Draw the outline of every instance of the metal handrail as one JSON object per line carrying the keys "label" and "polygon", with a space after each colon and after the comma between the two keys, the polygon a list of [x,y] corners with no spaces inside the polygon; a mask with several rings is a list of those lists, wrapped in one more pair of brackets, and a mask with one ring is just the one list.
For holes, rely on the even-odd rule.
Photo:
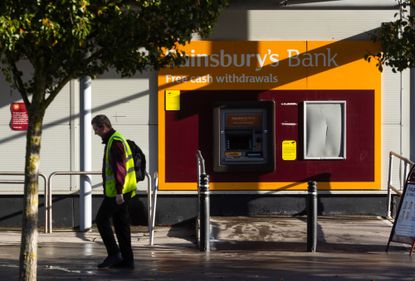
{"label": "metal handrail", "polygon": [[151,226],[151,221],[152,213],[151,215],[152,205],[152,178],[150,174],[146,171],[147,183],[147,224],[149,235],[150,235],[152,227]]}
{"label": "metal handrail", "polygon": [[47,199],[47,206],[45,203],[45,208],[47,212],[47,222],[45,223],[45,227],[47,224],[47,228],[45,229],[45,233],[52,233],[52,180],[54,176],[59,175],[100,175],[103,173],[100,171],[56,171],[52,173],[51,173],[48,178]]}
{"label": "metal handrail", "polygon": [[[205,168],[205,161],[200,150],[198,150],[196,151],[197,167],[197,179],[199,180],[201,175],[206,173]],[[198,199],[200,199],[200,190],[201,189],[197,188],[198,195]],[[199,200],[198,201],[199,203]]]}
{"label": "metal handrail", "polygon": [[[405,185],[406,179],[411,169],[415,163],[407,158],[400,155],[390,150],[389,157],[389,169],[388,173],[387,196],[387,211],[386,215],[388,219],[392,218],[391,213],[392,190],[396,194],[400,196],[402,195],[403,189]],[[398,158],[400,166],[399,167],[399,187],[394,186],[392,182],[392,178],[394,158]],[[403,169],[401,168],[403,164]]]}
{"label": "metal handrail", "polygon": [[[100,175],[103,173],[100,171],[55,171],[49,175],[48,179],[47,198],[45,205],[46,212],[45,227],[45,233],[52,233],[52,180],[54,176],[61,175]],[[151,222],[151,199],[152,179],[150,174],[146,170],[146,176],[148,180],[147,193],[148,191],[148,227],[149,233],[151,230],[150,224]]]}
{"label": "metal handrail", "polygon": [[198,178],[199,178],[201,174],[205,174],[206,173],[205,168],[205,161],[202,155],[200,150],[197,150],[196,154],[197,162],[197,169],[198,175],[197,173]]}
{"label": "metal handrail", "polygon": [[[41,173],[37,174],[42,178],[43,178],[44,183],[44,187],[45,207],[45,228],[44,230],[46,234],[47,232],[47,211],[46,204],[47,198],[46,200],[47,186],[47,180],[45,176]],[[23,176],[27,175],[23,172],[7,171],[0,171],[0,176]],[[18,180],[0,180],[0,184],[8,184],[6,183],[15,184],[24,184],[24,180],[16,181]]]}
{"label": "metal handrail", "polygon": [[151,226],[149,234],[150,240],[150,244],[151,246],[154,245],[154,239],[155,223],[156,211],[157,203],[158,183],[158,174],[159,173],[155,172],[153,178],[153,183],[152,200],[153,201],[152,206],[150,220],[151,218]]}

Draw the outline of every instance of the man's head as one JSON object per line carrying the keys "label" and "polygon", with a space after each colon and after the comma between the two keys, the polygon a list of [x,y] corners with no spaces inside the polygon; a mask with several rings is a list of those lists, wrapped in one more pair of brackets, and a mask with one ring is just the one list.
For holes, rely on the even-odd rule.
{"label": "man's head", "polygon": [[101,138],[105,137],[112,128],[111,122],[110,121],[107,116],[103,115],[98,115],[94,117],[91,122],[93,129],[96,135],[100,136]]}

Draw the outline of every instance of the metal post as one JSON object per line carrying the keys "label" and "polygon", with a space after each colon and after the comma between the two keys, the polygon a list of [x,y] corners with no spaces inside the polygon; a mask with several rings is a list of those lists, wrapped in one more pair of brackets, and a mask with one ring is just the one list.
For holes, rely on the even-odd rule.
{"label": "metal post", "polygon": [[308,207],[307,220],[307,251],[310,252],[314,252],[316,251],[317,243],[317,185],[315,181],[311,181],[309,182],[308,183],[308,198],[307,203]]}
{"label": "metal post", "polygon": [[210,251],[210,217],[209,182],[209,176],[206,174],[201,174],[199,180],[199,195],[200,193],[199,200],[200,200],[199,205],[200,229],[200,250],[208,252]]}
{"label": "metal post", "polygon": [[391,212],[391,208],[392,200],[391,202],[392,197],[391,192],[391,188],[390,188],[392,183],[391,182],[392,177],[391,173],[393,165],[393,154],[391,153],[389,153],[389,171],[388,175],[387,194],[387,205],[386,218],[390,219],[392,217]]}
{"label": "metal post", "polygon": [[[87,76],[81,79],[80,84],[80,102],[81,106],[80,111],[81,139],[80,141],[81,145],[80,165],[81,171],[90,171],[92,166],[91,155],[91,137],[92,133],[91,124],[91,109],[92,105],[91,96],[91,77]],[[82,175],[80,178],[80,231],[86,231],[92,227],[92,193],[91,179],[89,175]]]}
{"label": "metal post", "polygon": [[158,175],[157,171],[156,171],[153,176],[153,186],[152,201],[153,201],[151,213],[151,231],[149,235],[150,239],[150,244],[151,246],[154,245],[154,238],[155,226],[155,222],[157,203],[158,183]]}
{"label": "metal post", "polygon": [[152,225],[152,208],[153,210],[152,203],[152,195],[153,189],[152,185],[153,183],[151,175],[146,171],[146,177],[148,181],[147,190],[147,215],[148,223],[147,221],[148,226],[148,230],[150,238],[150,245],[152,245],[152,232],[153,234]]}

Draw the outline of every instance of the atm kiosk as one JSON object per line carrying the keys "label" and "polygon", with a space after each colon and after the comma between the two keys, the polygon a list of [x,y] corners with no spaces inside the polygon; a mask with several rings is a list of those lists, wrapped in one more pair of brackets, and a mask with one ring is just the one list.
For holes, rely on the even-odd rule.
{"label": "atm kiosk", "polygon": [[221,103],[214,108],[213,132],[214,138],[214,172],[220,172],[247,171],[260,172],[273,171],[275,168],[275,158],[274,119],[275,121],[274,110],[275,106],[273,101],[258,101],[256,102],[243,102],[237,103],[233,102],[225,103]]}

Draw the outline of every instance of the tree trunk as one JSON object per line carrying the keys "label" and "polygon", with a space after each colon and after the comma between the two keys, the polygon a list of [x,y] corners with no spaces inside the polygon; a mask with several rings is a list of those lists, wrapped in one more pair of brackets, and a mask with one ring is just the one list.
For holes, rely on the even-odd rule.
{"label": "tree trunk", "polygon": [[42,127],[44,112],[42,109],[38,110],[32,107],[29,111],[29,124],[27,133],[26,146],[25,171],[24,196],[23,216],[20,253],[19,270],[19,281],[36,281],[37,275],[37,260],[38,226],[38,192],[39,188],[38,183],[39,170]]}

